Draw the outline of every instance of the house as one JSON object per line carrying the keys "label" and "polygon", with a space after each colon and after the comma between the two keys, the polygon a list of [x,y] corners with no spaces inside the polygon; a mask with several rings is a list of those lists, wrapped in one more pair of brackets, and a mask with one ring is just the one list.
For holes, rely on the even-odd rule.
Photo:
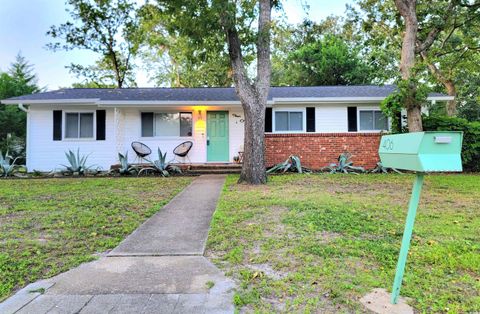
{"label": "house", "polygon": [[[1,103],[18,106],[27,112],[27,166],[29,170],[49,171],[66,162],[64,152],[70,149],[89,155],[89,163],[108,169],[117,162],[118,152],[128,152],[132,162],[136,154],[131,149],[132,141],[140,141],[151,147],[155,155],[157,147],[169,153],[167,158],[173,158],[172,150],[179,144],[187,140],[193,142],[193,147],[188,156],[192,163],[229,162],[243,150],[244,114],[234,88],[130,88],[126,89],[63,89],[6,99]],[[355,164],[373,168],[378,160],[377,153],[380,133],[389,129],[389,121],[383,115],[379,108],[381,101],[396,89],[394,85],[380,86],[326,86],[304,87],[271,87],[266,114],[266,164],[270,165],[284,160],[291,154],[299,155],[306,166],[319,168],[335,161],[339,154],[345,151],[353,152]],[[440,94],[430,94],[428,100],[433,101],[446,101],[451,97]]]}

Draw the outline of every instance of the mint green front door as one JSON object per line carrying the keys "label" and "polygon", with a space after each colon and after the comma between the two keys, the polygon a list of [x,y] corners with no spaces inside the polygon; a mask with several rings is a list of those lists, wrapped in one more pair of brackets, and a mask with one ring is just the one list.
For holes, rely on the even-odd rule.
{"label": "mint green front door", "polygon": [[207,111],[207,161],[212,162],[216,161],[219,162],[229,162],[229,143],[228,112],[224,111]]}

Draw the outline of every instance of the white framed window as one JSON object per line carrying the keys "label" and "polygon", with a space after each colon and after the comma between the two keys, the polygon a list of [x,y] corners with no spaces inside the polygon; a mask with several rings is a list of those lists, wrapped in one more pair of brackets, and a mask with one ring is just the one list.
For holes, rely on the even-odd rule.
{"label": "white framed window", "polygon": [[360,109],[358,116],[358,125],[360,131],[379,131],[388,130],[388,119],[381,110],[369,109]]}
{"label": "white framed window", "polygon": [[303,132],[305,128],[305,124],[304,111],[296,110],[280,110],[274,112],[274,130],[277,132]]}
{"label": "white framed window", "polygon": [[156,112],[152,113],[144,112],[142,114],[141,123],[142,137],[191,137],[193,128],[193,116],[192,112]]}
{"label": "white framed window", "polygon": [[94,139],[95,121],[95,112],[65,112],[65,122],[64,126],[65,134],[64,139]]}

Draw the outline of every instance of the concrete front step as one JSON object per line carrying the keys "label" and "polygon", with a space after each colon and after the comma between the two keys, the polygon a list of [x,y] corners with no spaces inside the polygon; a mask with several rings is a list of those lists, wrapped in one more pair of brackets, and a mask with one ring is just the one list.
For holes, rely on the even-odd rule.
{"label": "concrete front step", "polygon": [[231,174],[240,173],[242,168],[242,164],[224,163],[205,163],[203,164],[190,164],[184,166],[184,171],[189,173],[196,174]]}
{"label": "concrete front step", "polygon": [[189,173],[190,174],[237,174],[241,173],[241,169],[196,169],[192,170],[186,170],[185,172]]}

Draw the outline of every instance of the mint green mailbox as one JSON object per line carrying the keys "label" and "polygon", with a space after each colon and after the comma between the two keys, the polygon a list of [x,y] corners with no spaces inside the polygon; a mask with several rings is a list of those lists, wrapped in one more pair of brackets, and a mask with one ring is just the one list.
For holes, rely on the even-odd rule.
{"label": "mint green mailbox", "polygon": [[416,132],[412,133],[382,136],[379,153],[383,166],[399,169],[423,172],[451,172],[462,171],[461,154],[463,132]]}
{"label": "mint green mailbox", "polygon": [[413,229],[417,209],[420,197],[425,172],[462,172],[461,153],[463,134],[462,132],[439,132],[420,132],[382,136],[379,149],[379,155],[383,166],[393,168],[405,170],[416,171],[416,177],[412,191],[402,241],[395,277],[392,290],[391,303],[396,304],[398,300]]}

